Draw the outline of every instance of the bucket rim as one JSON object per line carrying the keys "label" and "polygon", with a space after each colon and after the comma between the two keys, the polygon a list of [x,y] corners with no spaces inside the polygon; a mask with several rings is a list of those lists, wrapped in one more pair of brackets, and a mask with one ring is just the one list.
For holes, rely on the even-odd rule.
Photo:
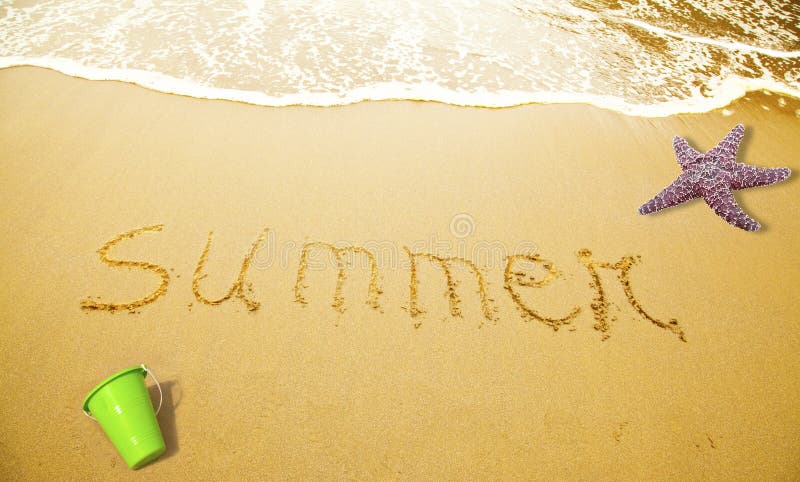
{"label": "bucket rim", "polygon": [[142,366],[129,367],[114,374],[104,380],[93,389],[89,393],[85,398],[83,404],[83,409],[87,414],[91,413],[88,407],[88,405],[92,397],[105,386],[114,380],[120,377],[136,371],[140,372],[144,378],[147,374],[147,370]]}

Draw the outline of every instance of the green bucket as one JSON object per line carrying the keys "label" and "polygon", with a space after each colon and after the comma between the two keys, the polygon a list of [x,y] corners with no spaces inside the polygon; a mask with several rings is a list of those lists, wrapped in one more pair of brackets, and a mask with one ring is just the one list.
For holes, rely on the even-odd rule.
{"label": "green bucket", "polygon": [[[156,416],[161,407],[163,396],[160,385],[147,367],[143,364],[140,366],[128,368],[113,375],[95,387],[86,397],[83,404],[84,413],[99,423],[128,466],[133,469],[138,469],[155,460],[165,452],[165,445]],[[160,398],[158,410],[154,411],[144,380],[149,372],[159,389]]]}

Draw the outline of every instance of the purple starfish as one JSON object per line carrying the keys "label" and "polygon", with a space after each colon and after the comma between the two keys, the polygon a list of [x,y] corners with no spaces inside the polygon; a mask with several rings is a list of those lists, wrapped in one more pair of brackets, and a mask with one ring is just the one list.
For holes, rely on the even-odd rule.
{"label": "purple starfish", "polygon": [[737,151],[744,134],[744,128],[740,123],[717,145],[703,155],[689,146],[686,140],[677,136],[673,139],[673,145],[679,165],[683,171],[669,186],[639,208],[639,214],[648,214],[680,204],[695,198],[702,197],[715,213],[732,225],[748,231],[760,230],[761,225],[743,212],[733,197],[732,190],[769,185],[785,180],[792,172],[787,168],[760,168],[736,162]]}

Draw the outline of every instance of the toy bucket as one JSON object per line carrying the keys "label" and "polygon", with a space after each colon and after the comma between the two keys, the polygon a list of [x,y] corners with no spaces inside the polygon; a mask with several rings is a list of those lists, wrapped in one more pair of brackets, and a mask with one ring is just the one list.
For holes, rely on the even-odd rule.
{"label": "toy bucket", "polygon": [[[155,460],[165,452],[165,445],[156,416],[161,407],[163,396],[160,385],[149,369],[143,364],[140,366],[128,368],[113,375],[95,387],[86,397],[83,404],[84,413],[99,423],[128,466],[133,469],[138,469]],[[144,380],[149,372],[159,389],[160,398],[158,410],[154,411]]]}

